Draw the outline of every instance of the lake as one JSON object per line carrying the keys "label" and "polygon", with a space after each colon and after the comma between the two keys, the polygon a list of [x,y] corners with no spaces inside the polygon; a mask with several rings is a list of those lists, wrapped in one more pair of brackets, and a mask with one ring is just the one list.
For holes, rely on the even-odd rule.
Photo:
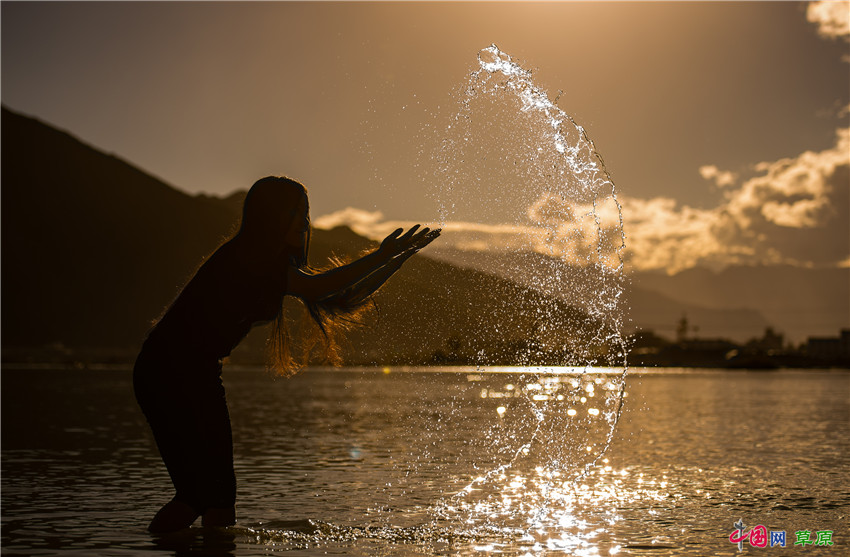
{"label": "lake", "polygon": [[[523,373],[520,369],[309,370],[289,379],[275,379],[262,370],[225,368],[224,377],[233,424],[238,487],[238,525],[227,529],[193,528],[170,536],[154,537],[145,532],[150,517],[172,496],[170,482],[132,393],[130,369],[6,369],[2,370],[2,550],[4,555],[276,555],[282,552],[301,555],[735,555],[739,547],[728,540],[741,519],[745,533],[760,525],[778,541],[784,531],[786,547],[761,548],[744,541],[742,555],[849,554],[850,473],[850,374],[845,370],[736,371],[664,369],[629,371],[625,404],[609,450],[584,474],[576,474],[600,446],[584,451],[581,427],[557,436],[557,428],[528,452],[522,444],[532,423],[535,435],[550,425],[546,419],[532,420],[509,394],[532,384],[558,383],[558,374]],[[556,453],[562,470],[536,461]]]}

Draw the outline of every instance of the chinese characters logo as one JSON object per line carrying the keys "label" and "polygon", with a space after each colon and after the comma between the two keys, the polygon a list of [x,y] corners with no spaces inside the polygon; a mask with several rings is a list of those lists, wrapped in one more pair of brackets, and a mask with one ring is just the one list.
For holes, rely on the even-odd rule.
{"label": "chinese characters logo", "polygon": [[[739,551],[743,551],[744,542],[755,548],[780,547],[785,548],[787,543],[785,530],[768,530],[764,525],[757,525],[747,530],[744,525],[743,520],[739,519],[734,525],[735,530],[729,535],[729,541],[737,545]],[[822,530],[814,532],[810,530],[799,530],[794,532],[795,540],[792,546],[800,546],[804,548],[809,545],[818,546],[833,546],[832,538],[833,530]]]}

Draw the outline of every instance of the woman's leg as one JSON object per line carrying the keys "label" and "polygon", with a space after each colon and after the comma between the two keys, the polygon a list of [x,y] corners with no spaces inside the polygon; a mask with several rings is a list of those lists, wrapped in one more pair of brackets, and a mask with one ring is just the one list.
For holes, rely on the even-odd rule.
{"label": "woman's leg", "polygon": [[200,467],[199,481],[204,485],[203,502],[203,525],[213,527],[229,526],[235,524],[236,479],[234,470],[232,442],[232,429],[223,385],[219,376],[212,381],[205,381],[203,388],[203,396],[198,398],[198,407],[197,414],[204,417],[198,428],[199,439],[206,449],[200,453],[203,463]]}
{"label": "woman's leg", "polygon": [[152,532],[172,531],[190,526],[197,517],[212,509],[230,509],[230,513],[214,513],[204,522],[210,525],[225,526],[235,523],[235,497],[236,491],[232,451],[232,435],[223,386],[219,377],[188,375],[169,375],[167,383],[155,380],[153,375],[135,379],[137,398],[149,422],[162,457],[176,490],[175,498],[160,509],[149,527]]}
{"label": "woman's leg", "polygon": [[168,533],[190,527],[200,514],[193,507],[186,503],[175,499],[173,499],[158,511],[148,527],[148,530],[152,533]]}
{"label": "woman's leg", "polygon": [[203,527],[222,527],[231,526],[236,523],[236,517],[235,506],[227,508],[218,508],[214,507],[210,508],[203,514],[202,523]]}

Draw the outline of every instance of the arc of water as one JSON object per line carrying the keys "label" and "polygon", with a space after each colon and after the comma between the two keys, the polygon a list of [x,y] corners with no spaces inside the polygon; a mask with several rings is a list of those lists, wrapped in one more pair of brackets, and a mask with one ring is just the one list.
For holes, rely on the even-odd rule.
{"label": "arc of water", "polygon": [[[617,197],[614,183],[602,157],[582,126],[566,113],[550,100],[546,92],[533,82],[532,72],[523,68],[493,43],[478,53],[479,68],[471,73],[463,105],[468,113],[461,111],[455,118],[455,124],[462,118],[470,119],[468,112],[471,99],[482,91],[487,93],[503,91],[517,96],[521,104],[520,111],[537,113],[543,116],[552,134],[552,147],[575,182],[572,186],[580,188],[583,194],[592,199],[590,216],[596,227],[595,250],[599,258],[594,264],[599,269],[601,280],[614,286],[613,300],[595,299],[588,309],[590,314],[613,325],[613,332],[606,335],[608,340],[617,346],[622,357],[622,372],[619,376],[618,402],[601,451],[590,460],[573,480],[573,485],[589,474],[610,447],[622,413],[625,391],[625,380],[628,370],[627,347],[622,335],[623,319],[616,311],[622,291],[618,282],[623,279],[625,240],[622,207]],[[460,497],[470,492],[474,486],[483,483],[509,469],[535,441],[540,430],[539,422],[530,439],[517,449],[509,461],[475,479],[453,497]],[[603,221],[598,204],[610,198],[616,209],[618,222],[619,240],[614,246],[606,245],[603,230]],[[616,260],[612,266],[603,264],[605,250],[613,248]],[[547,482],[541,512],[545,512],[553,486]],[[505,78],[498,81],[489,78],[498,75]],[[451,144],[447,145],[444,139],[444,149],[451,148]],[[606,287],[603,292],[610,293],[611,289]],[[448,215],[441,215],[443,222]],[[452,186],[448,184],[450,194]]]}
{"label": "arc of water", "polygon": [[[612,270],[615,275],[622,275],[624,268],[625,235],[622,208],[616,194],[614,183],[600,153],[584,128],[548,98],[548,94],[533,82],[531,71],[523,68],[508,54],[500,50],[497,45],[492,44],[478,52],[479,69],[471,73],[471,83],[478,83],[482,72],[503,74],[507,79],[494,87],[514,92],[519,96],[524,111],[536,110],[545,116],[553,132],[553,144],[556,151],[561,154],[570,171],[577,175],[588,179],[580,181],[593,193],[593,216],[597,231],[597,253],[603,253],[602,223],[597,208],[598,199],[603,195],[610,196],[617,209],[620,241],[615,250],[619,264]],[[622,411],[626,375],[628,368],[626,343],[618,332],[622,331],[622,318],[618,315],[614,317],[617,334],[615,339],[623,356],[623,368],[617,411],[603,451],[587,466],[579,478],[585,476],[607,450],[613,439],[613,433]],[[568,123],[578,132],[576,144],[568,144],[563,126]],[[594,305],[590,309],[603,314],[603,308]],[[618,301],[623,291],[618,290],[615,295]],[[591,155],[585,158],[579,156],[583,151]],[[608,273],[603,273],[604,280]]]}

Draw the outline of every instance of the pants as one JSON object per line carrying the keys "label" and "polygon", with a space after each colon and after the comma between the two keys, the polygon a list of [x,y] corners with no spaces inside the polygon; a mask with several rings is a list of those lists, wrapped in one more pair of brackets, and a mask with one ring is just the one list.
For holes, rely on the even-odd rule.
{"label": "pants", "polygon": [[162,458],[176,490],[176,499],[188,504],[200,514],[212,507],[227,508],[235,506],[236,482],[233,465],[232,432],[220,370],[196,369],[173,365],[149,364],[141,354],[134,369],[134,389],[137,400],[150,425]]}

